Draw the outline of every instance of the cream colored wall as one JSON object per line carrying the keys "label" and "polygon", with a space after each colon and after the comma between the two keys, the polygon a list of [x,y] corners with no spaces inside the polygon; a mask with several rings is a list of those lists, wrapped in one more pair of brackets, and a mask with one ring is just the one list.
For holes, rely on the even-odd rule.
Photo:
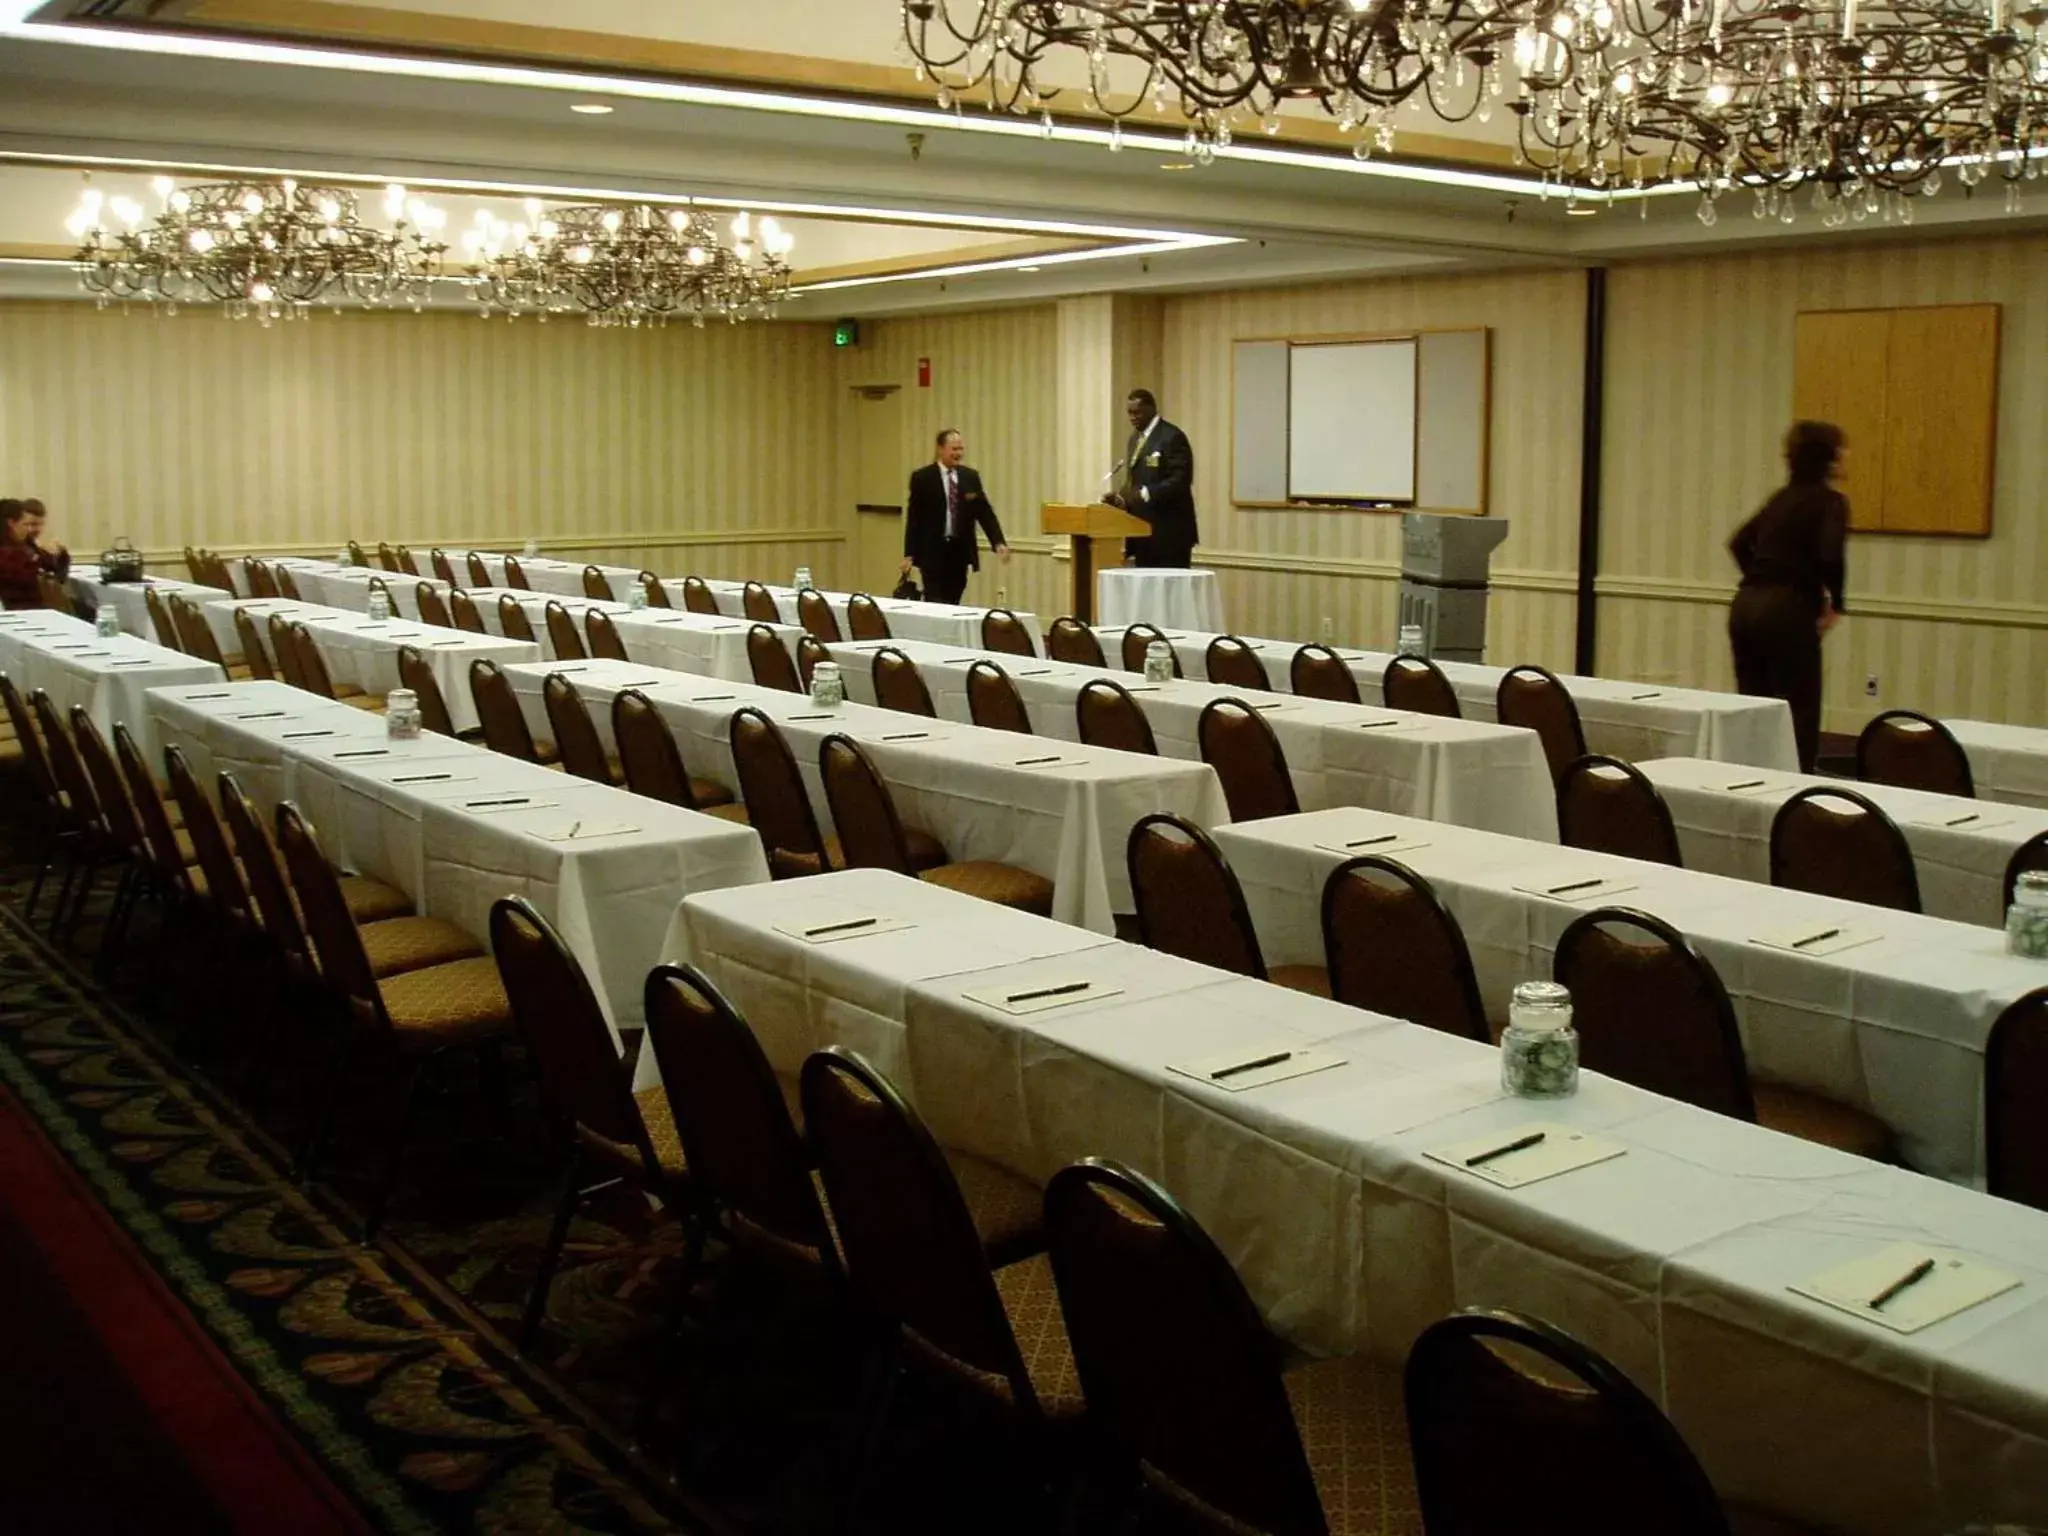
{"label": "cream colored wall", "polygon": [[[1782,478],[1776,448],[1791,411],[1794,316],[1798,311],[1993,301],[2003,306],[1993,534],[1987,541],[1858,534],[1849,544],[1847,588],[1851,615],[1826,644],[1826,724],[1852,730],[1880,707],[1908,706],[1956,716],[2048,724],[2048,503],[2048,237],[1871,245],[1821,241],[1795,250],[1621,267],[1610,273],[1600,670],[1653,680],[1731,686],[1724,611],[1736,579],[1724,540]],[[1855,497],[1855,444],[1851,442],[1844,491]],[[1877,699],[1863,693],[1871,672],[1881,680]]]}
{"label": "cream colored wall", "polygon": [[838,506],[838,438],[818,425],[832,419],[835,383],[828,330],[811,324],[619,331],[436,314],[348,314],[265,328],[200,312],[172,318],[55,304],[0,306],[0,493],[40,496],[52,509],[53,532],[84,555],[125,534],[158,556],[199,541],[224,551],[333,551],[345,538],[514,547],[532,535],[551,553],[721,576],[813,566],[822,581],[836,578],[850,512]]}

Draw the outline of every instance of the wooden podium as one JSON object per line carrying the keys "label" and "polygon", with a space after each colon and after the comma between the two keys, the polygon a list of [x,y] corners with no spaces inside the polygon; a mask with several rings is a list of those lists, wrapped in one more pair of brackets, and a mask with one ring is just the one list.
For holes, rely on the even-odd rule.
{"label": "wooden podium", "polygon": [[1041,529],[1047,534],[1067,534],[1071,540],[1071,613],[1083,623],[1093,623],[1096,570],[1122,564],[1125,539],[1150,536],[1151,524],[1122,510],[1102,503],[1082,504],[1045,503],[1041,511]]}

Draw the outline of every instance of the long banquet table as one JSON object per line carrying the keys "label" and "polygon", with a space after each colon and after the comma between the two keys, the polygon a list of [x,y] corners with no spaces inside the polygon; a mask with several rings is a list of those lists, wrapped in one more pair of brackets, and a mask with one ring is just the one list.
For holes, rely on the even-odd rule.
{"label": "long banquet table", "polygon": [[[1381,852],[1426,876],[1465,932],[1490,1015],[1502,1018],[1514,983],[1549,976],[1556,939],[1573,919],[1596,906],[1630,906],[1659,916],[1690,937],[1715,967],[1734,1002],[1750,1067],[1757,1076],[1826,1095],[1873,1113],[1897,1131],[1908,1164],[1936,1177],[1982,1183],[1983,1048],[1989,1029],[2005,1006],[2048,981],[2048,966],[2007,956],[1998,931],[1655,864],[1503,838],[1487,833],[1348,808],[1218,828],[1215,836],[1239,877],[1268,964],[1321,963],[1320,899],[1328,874],[1351,855]],[[1839,929],[1841,949],[1826,945],[1796,953],[1779,946],[1786,938]],[[1567,897],[1540,893],[1597,877],[1605,883]],[[1392,833],[1391,844],[1344,847]]]}
{"label": "long banquet table", "polygon": [[873,702],[873,654],[887,644],[911,657],[943,717],[967,722],[966,672],[977,659],[1001,664],[1022,696],[1036,733],[1058,741],[1077,741],[1076,699],[1088,683],[1109,676],[1131,691],[1152,727],[1162,755],[1199,761],[1198,726],[1202,710],[1215,699],[1238,698],[1259,709],[1279,740],[1303,809],[1354,803],[1554,842],[1557,835],[1554,789],[1539,740],[1527,730],[1290,696],[1283,698],[1188,679],[1155,684],[1085,666],[909,641],[839,643],[831,648],[846,678],[850,697]]}
{"label": "long banquet table", "polygon": [[145,699],[150,690],[167,684],[224,682],[224,673],[214,664],[127,634],[101,638],[87,622],[46,609],[0,613],[0,672],[6,672],[25,699],[36,689],[44,690],[67,722],[73,707],[83,705],[101,733],[110,740],[114,723],[126,722],[140,749],[153,761],[159,750]]}
{"label": "long banquet table", "polygon": [[1970,762],[1977,795],[1990,801],[2033,807],[2048,807],[2048,729],[1965,719],[1944,719],[1943,723],[1965,750]]}
{"label": "long banquet table", "polygon": [[[581,598],[587,596],[583,580],[587,562],[561,560],[552,557],[519,555],[518,559],[532,591],[548,596]],[[598,563],[597,568],[604,576],[611,590],[611,600],[624,602],[633,586],[639,583],[639,570]],[[483,561],[494,588],[507,587],[505,554],[476,550]],[[471,550],[448,550],[447,554],[462,583],[467,585],[467,562]]]}
{"label": "long banquet table", "polygon": [[[929,641],[965,648],[978,648],[982,643],[982,625],[989,608],[877,597],[873,598],[896,638]],[[725,615],[744,618],[744,582],[708,579],[707,584]],[[797,591],[793,587],[768,585],[784,623],[800,626]],[[852,634],[848,608],[852,593],[819,591],[830,607],[842,637]],[[1037,615],[1019,610],[1015,615],[1029,632],[1035,651],[1044,654],[1044,640]],[[676,604],[683,604],[683,584],[680,580],[664,583]]]}
{"label": "long banquet table", "polygon": [[729,721],[741,707],[757,707],[773,718],[790,742],[823,830],[833,826],[817,768],[818,747],[829,734],[844,733],[861,743],[888,784],[903,822],[936,836],[954,860],[992,860],[1028,868],[1055,883],[1054,916],[1102,933],[1114,932],[1114,913],[1131,909],[1124,850],[1130,827],[1145,814],[1167,810],[1209,827],[1229,820],[1219,782],[1205,764],[1172,762],[1086,746],[1034,744],[1031,738],[853,704],[820,711],[803,695],[595,658],[584,663],[519,666],[506,669],[536,736],[551,735],[540,696],[545,677],[560,672],[572,680],[609,745],[611,700],[627,686],[644,691],[669,723],[691,772],[739,791],[729,745]]}
{"label": "long banquet table", "polygon": [[[851,871],[778,886],[691,896],[678,911],[669,958],[698,963],[749,1019],[777,1070],[792,1071],[818,1046],[838,1041],[864,1052],[905,1090],[940,1140],[1039,1179],[1083,1155],[1116,1157],[1161,1180],[1211,1233],[1276,1331],[1311,1352],[1400,1358],[1422,1326],[1461,1306],[1508,1306],[1555,1321],[1607,1355],[1671,1415],[1723,1494],[1865,1536],[1923,1536],[1977,1519],[2048,1521],[2048,1216],[1695,1109],[1589,1073],[1574,1099],[1537,1104],[1502,1097],[1494,1049],[1080,932],[876,871]],[[2017,1276],[2018,1288],[1908,1336],[1801,1297],[1787,1288],[1899,1242],[1965,1255]],[[1429,1151],[1505,1140],[1538,1121],[1614,1142],[1623,1155],[1510,1191],[1428,1158]],[[1324,1071],[1230,1093],[1172,1070],[1256,1058],[1276,1049],[1322,1049],[1342,1059]],[[1096,988],[1077,1002],[1019,1016],[979,998],[1082,981]],[[887,919],[865,937],[805,940],[804,928],[871,916]]]}
{"label": "long banquet table", "polygon": [[[1688,756],[1793,771],[1798,763],[1788,706],[1778,700],[1602,678],[1563,676],[1561,680],[1576,702],[1590,750],[1630,761],[1653,757]],[[1466,719],[1496,721],[1496,691],[1508,668],[1447,661],[1438,663],[1457,694]],[[1335,646],[1367,704],[1380,703],[1382,676],[1392,654]],[[1241,636],[1259,657],[1274,691],[1291,692],[1290,668],[1299,643]],[[1176,630],[1167,636],[1186,675],[1206,678],[1206,651],[1215,634]],[[1097,627],[1097,636],[1113,665],[1119,657],[1124,628]]]}
{"label": "long banquet table", "polygon": [[615,1027],[638,1027],[646,972],[659,960],[677,901],[692,892],[768,879],[758,838],[751,829],[554,772],[445,737],[390,742],[381,719],[273,681],[153,690],[150,701],[164,743],[180,746],[203,784],[213,786],[217,772],[230,770],[267,816],[281,800],[294,800],[316,828],[330,860],[404,889],[423,914],[446,918],[487,943],[489,907],[507,893],[527,896],[557,927],[584,965]]}
{"label": "long banquet table", "polygon": [[140,582],[103,582],[98,565],[73,564],[67,581],[72,593],[98,611],[111,605],[125,634],[153,642],[157,639],[155,624],[148,611],[147,594],[153,589],[162,602],[176,595],[203,605],[229,596],[220,589],[173,577],[147,576]]}

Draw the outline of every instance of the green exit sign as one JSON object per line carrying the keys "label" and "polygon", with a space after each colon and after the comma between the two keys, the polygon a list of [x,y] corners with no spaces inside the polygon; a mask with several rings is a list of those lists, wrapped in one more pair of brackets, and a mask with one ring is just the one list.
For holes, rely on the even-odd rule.
{"label": "green exit sign", "polygon": [[840,348],[857,347],[860,340],[859,326],[857,321],[849,318],[836,321],[834,333],[834,346]]}

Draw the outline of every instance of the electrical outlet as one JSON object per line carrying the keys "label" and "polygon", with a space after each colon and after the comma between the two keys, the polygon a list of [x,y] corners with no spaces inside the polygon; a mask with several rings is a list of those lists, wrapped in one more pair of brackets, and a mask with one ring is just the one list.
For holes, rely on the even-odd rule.
{"label": "electrical outlet", "polygon": [[1328,615],[1323,615],[1320,621],[1320,637],[1323,644],[1328,645],[1334,640],[1334,625],[1332,617]]}
{"label": "electrical outlet", "polygon": [[1866,696],[1873,699],[1879,697],[1879,677],[1875,672],[1867,675],[1865,687]]}

